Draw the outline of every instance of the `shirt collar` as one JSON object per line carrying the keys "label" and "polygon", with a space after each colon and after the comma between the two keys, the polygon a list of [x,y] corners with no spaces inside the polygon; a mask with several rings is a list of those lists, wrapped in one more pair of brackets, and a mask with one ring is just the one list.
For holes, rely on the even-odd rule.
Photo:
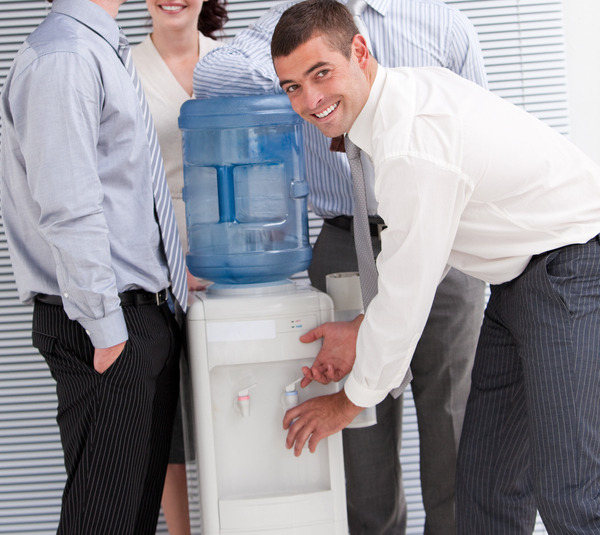
{"label": "shirt collar", "polygon": [[119,28],[116,22],[105,10],[95,3],[88,0],[54,0],[52,6],[51,11],[57,13],[63,14],[76,20],[105,39],[115,50],[118,50],[119,38]]}
{"label": "shirt collar", "polygon": [[[371,8],[383,16],[385,16],[389,8],[390,4],[392,0],[365,0],[366,4]],[[344,5],[348,0],[343,0]],[[398,0],[393,0],[396,1]]]}
{"label": "shirt collar", "polygon": [[365,0],[367,4],[373,9],[383,16],[385,16],[390,6],[391,0]]}
{"label": "shirt collar", "polygon": [[371,87],[367,101],[347,134],[353,142],[371,157],[373,156],[372,143],[373,136],[372,131],[373,118],[375,115],[380,97],[387,75],[385,68],[378,64],[375,79]]}

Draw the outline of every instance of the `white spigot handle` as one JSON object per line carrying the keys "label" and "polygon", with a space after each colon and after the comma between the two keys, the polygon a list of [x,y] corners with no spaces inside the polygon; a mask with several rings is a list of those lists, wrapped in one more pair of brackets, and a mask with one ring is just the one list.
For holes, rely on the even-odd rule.
{"label": "white spigot handle", "polygon": [[285,387],[285,391],[288,392],[292,392],[297,390],[296,385],[299,382],[305,377],[303,376],[299,378]]}
{"label": "white spigot handle", "polygon": [[285,391],[282,397],[282,404],[285,410],[286,410],[299,404],[299,398],[298,391],[296,387],[297,383],[301,381],[304,377],[300,377],[300,378],[289,384],[285,387]]}
{"label": "white spigot handle", "polygon": [[249,390],[257,386],[257,383],[255,383],[239,391],[238,392],[238,399],[242,397],[246,397],[249,396]]}
{"label": "white spigot handle", "polygon": [[237,397],[236,402],[239,409],[243,417],[246,417],[250,415],[250,401],[249,390],[258,385],[255,383],[239,391]]}

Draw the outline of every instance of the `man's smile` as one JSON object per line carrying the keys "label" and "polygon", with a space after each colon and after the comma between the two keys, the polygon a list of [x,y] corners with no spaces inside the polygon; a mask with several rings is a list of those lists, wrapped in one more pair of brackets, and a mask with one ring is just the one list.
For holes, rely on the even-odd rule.
{"label": "man's smile", "polygon": [[326,117],[331,113],[338,107],[339,101],[334,104],[330,106],[323,111],[319,113],[314,114],[317,118],[321,119]]}

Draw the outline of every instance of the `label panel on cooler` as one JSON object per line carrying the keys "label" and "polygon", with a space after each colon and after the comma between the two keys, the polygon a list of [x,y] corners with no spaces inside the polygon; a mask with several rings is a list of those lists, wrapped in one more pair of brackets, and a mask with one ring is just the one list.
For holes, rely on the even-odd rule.
{"label": "label panel on cooler", "polygon": [[206,326],[207,342],[228,342],[258,340],[274,339],[277,334],[276,321],[272,319],[270,320],[242,321],[228,322],[207,322]]}
{"label": "label panel on cooler", "polygon": [[279,334],[293,333],[297,332],[299,337],[303,332],[306,332],[318,326],[316,315],[264,320],[220,322],[210,321],[206,322],[207,342],[231,342],[261,340],[267,340],[274,339]]}
{"label": "label panel on cooler", "polygon": [[321,346],[321,340],[307,344],[300,342],[300,336],[319,325],[317,314],[307,315],[291,316],[269,320],[240,321],[224,322],[206,322],[205,326],[207,337],[207,362],[209,370],[216,366],[277,361],[287,361],[302,358],[315,358]]}

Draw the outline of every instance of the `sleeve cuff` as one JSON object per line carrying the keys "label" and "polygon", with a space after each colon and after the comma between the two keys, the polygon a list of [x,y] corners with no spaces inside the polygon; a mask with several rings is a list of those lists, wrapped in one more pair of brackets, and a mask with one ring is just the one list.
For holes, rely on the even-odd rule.
{"label": "sleeve cuff", "polygon": [[360,385],[356,380],[352,372],[351,372],[346,381],[344,386],[344,390],[349,400],[356,405],[364,408],[376,405],[384,399],[387,395],[389,391],[379,390],[371,390]]}
{"label": "sleeve cuff", "polygon": [[105,348],[113,346],[128,340],[128,332],[122,310],[119,310],[107,316],[99,319],[89,320],[80,320],[80,323],[89,336],[94,347],[99,348]]}

